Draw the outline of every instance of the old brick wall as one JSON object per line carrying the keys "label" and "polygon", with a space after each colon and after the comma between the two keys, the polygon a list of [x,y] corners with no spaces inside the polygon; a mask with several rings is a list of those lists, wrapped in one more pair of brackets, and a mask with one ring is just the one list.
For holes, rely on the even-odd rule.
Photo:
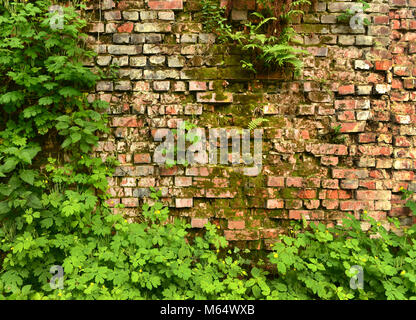
{"label": "old brick wall", "polygon": [[[336,17],[351,6],[351,2],[318,2],[295,26],[303,45],[311,54],[304,58],[304,73],[295,79],[289,72],[254,75],[241,70],[239,63],[240,57],[235,48],[218,43],[214,35],[203,33],[198,0],[157,0],[121,1],[102,0],[88,7],[90,42],[99,55],[90,64],[105,69],[111,64],[119,64],[117,78],[97,83],[96,95],[110,102],[111,134],[102,138],[97,152],[103,156],[115,155],[121,163],[111,181],[111,206],[122,203],[131,217],[135,217],[151,186],[161,187],[164,200],[170,205],[172,214],[188,217],[193,228],[201,228],[207,220],[219,224],[228,240],[248,241],[249,246],[257,248],[268,245],[278,234],[286,229],[290,220],[304,217],[336,224],[345,213],[353,213],[358,217],[365,209],[372,216],[383,221],[389,216],[398,217],[406,223],[413,223],[410,214],[400,199],[399,187],[416,189],[413,183],[416,151],[415,104],[416,0],[373,1],[366,12],[371,23],[363,32],[337,22]],[[238,166],[212,165],[166,168],[153,163],[153,151],[158,144],[153,138],[157,129],[174,128],[178,119],[186,119],[203,128],[246,128],[251,119],[262,113],[270,121],[264,124],[262,174],[245,177]],[[254,0],[235,1],[231,16],[235,24],[247,18],[247,10],[254,9]],[[329,131],[339,124],[346,138],[344,143],[334,143]]]}

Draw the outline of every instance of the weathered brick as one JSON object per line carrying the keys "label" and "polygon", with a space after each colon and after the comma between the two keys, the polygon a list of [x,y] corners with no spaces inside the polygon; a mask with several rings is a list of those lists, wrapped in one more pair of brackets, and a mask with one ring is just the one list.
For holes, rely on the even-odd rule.
{"label": "weathered brick", "polygon": [[193,205],[193,198],[176,198],[175,200],[175,204],[176,208],[185,208],[192,207]]}
{"label": "weathered brick", "polygon": [[274,187],[284,187],[284,181],[285,181],[284,177],[268,176],[267,179],[267,186]]}
{"label": "weathered brick", "polygon": [[284,202],[283,200],[273,199],[268,199],[267,201],[266,208],[269,209],[279,209],[284,208]]}
{"label": "weathered brick", "polygon": [[389,190],[358,190],[357,189],[356,194],[358,200],[377,200],[381,201],[390,200],[391,198],[391,191]]}
{"label": "weathered brick", "polygon": [[232,93],[225,92],[220,94],[218,94],[215,92],[198,92],[197,95],[197,102],[204,103],[232,103],[233,101],[233,97]]}
{"label": "weathered brick", "polygon": [[368,177],[369,175],[368,171],[364,169],[341,169],[335,168],[333,169],[332,170],[332,176],[333,178],[346,179],[364,179]]}
{"label": "weathered brick", "polygon": [[148,5],[150,9],[155,10],[179,10],[183,9],[183,0],[149,0]]}
{"label": "weathered brick", "polygon": [[231,229],[244,229],[245,227],[245,221],[241,220],[236,221],[230,220],[228,222],[228,228]]}
{"label": "weathered brick", "polygon": [[127,116],[125,117],[113,117],[112,120],[112,126],[115,127],[142,127],[143,125],[143,121],[135,116]]}
{"label": "weathered brick", "polygon": [[135,23],[134,27],[134,31],[140,33],[166,33],[171,32],[171,24],[167,23],[161,23],[163,22],[158,23],[154,22],[156,23]]}
{"label": "weathered brick", "polygon": [[136,55],[141,53],[142,51],[142,46],[136,45],[109,45],[108,47],[108,51],[110,54],[119,55],[127,54],[128,55]]}
{"label": "weathered brick", "polygon": [[202,228],[208,223],[208,219],[206,218],[192,218],[191,221],[191,227],[194,228]]}

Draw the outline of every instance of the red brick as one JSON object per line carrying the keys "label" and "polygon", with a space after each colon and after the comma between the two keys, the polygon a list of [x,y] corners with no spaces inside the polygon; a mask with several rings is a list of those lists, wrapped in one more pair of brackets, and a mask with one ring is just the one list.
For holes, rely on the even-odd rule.
{"label": "red brick", "polygon": [[206,91],[207,89],[207,83],[204,81],[190,81],[189,84],[189,91]]}
{"label": "red brick", "polygon": [[327,166],[335,166],[337,165],[339,161],[338,157],[328,156],[322,156],[321,159],[321,164]]}
{"label": "red brick", "polygon": [[391,191],[383,190],[357,190],[356,192],[357,200],[390,200],[391,198]]}
{"label": "red brick", "polygon": [[122,198],[121,201],[122,199],[122,204],[126,207],[137,207],[138,205],[138,198]]}
{"label": "red brick", "polygon": [[303,178],[299,177],[288,177],[286,180],[286,186],[289,187],[302,187],[303,182]]}
{"label": "red brick", "polygon": [[155,178],[147,177],[145,178],[139,178],[137,182],[137,186],[140,187],[154,187],[155,185]]}
{"label": "red brick", "polygon": [[150,154],[134,154],[134,163],[151,163],[151,158]]}
{"label": "red brick", "polygon": [[183,0],[149,0],[148,4],[150,9],[155,10],[179,10],[183,9]]}
{"label": "red brick", "polygon": [[143,121],[135,116],[128,116],[126,117],[114,117],[112,120],[112,127],[143,127]]}
{"label": "red brick", "polygon": [[190,177],[182,177],[176,176],[175,179],[175,186],[183,187],[186,186],[191,186],[192,184],[192,178]]}
{"label": "red brick", "polygon": [[392,147],[390,146],[376,146],[362,145],[358,147],[359,151],[364,155],[379,156],[390,156],[393,152]]}
{"label": "red brick", "polygon": [[178,172],[178,167],[173,167],[169,168],[161,167],[160,170],[160,175],[163,176],[173,176],[177,174]]}
{"label": "red brick", "polygon": [[280,209],[284,208],[284,202],[283,200],[273,199],[268,199],[267,202],[267,209]]}
{"label": "red brick", "polygon": [[352,122],[342,123],[340,124],[341,126],[340,132],[343,133],[359,132],[363,132],[364,131],[366,126],[366,122],[364,121],[360,122]]}
{"label": "red brick", "polygon": [[363,179],[368,177],[368,171],[364,169],[337,169],[333,168],[332,173],[333,178],[350,179]]}
{"label": "red brick", "polygon": [[371,143],[376,141],[376,134],[374,133],[363,133],[359,134],[359,142],[362,143]]}
{"label": "red brick", "polygon": [[360,181],[359,182],[359,186],[367,189],[376,189],[377,184],[376,183],[375,181],[369,180],[362,180]]}
{"label": "red brick", "polygon": [[345,100],[336,100],[335,103],[335,109],[342,109],[347,110],[356,109],[358,105],[358,101],[354,100],[351,100],[347,99]]}
{"label": "red brick", "polygon": [[[351,198],[351,194],[348,191],[344,190],[326,190],[326,195],[326,199],[349,199]],[[325,197],[323,198],[324,200],[325,198]]]}
{"label": "red brick", "polygon": [[309,144],[311,145],[307,145],[306,150],[316,155],[329,155],[327,154],[334,155],[346,155],[348,154],[348,150],[347,146],[343,145],[335,144]]}
{"label": "red brick", "polygon": [[260,237],[266,239],[277,239],[283,232],[283,231],[276,229],[264,229],[260,230]]}
{"label": "red brick", "polygon": [[176,208],[183,208],[192,207],[193,205],[193,198],[176,198],[175,200],[175,204]]}
{"label": "red brick", "polygon": [[323,211],[319,210],[289,210],[289,219],[294,219],[299,220],[303,217],[308,220],[313,220],[324,219],[325,215],[325,214]]}
{"label": "red brick", "polygon": [[298,193],[298,197],[301,199],[313,199],[317,197],[316,190],[310,189],[306,189],[308,190],[300,190]]}
{"label": "red brick", "polygon": [[320,200],[305,200],[304,203],[305,207],[310,210],[313,209],[315,209],[319,208],[320,204]]}
{"label": "red brick", "polygon": [[117,31],[121,33],[131,33],[133,31],[134,25],[132,22],[128,22],[126,23],[125,23],[117,28]]}
{"label": "red brick", "polygon": [[268,176],[267,179],[267,186],[274,187],[284,187],[284,177],[270,176]]}
{"label": "red brick", "polygon": [[379,71],[385,71],[389,70],[392,66],[392,61],[390,60],[382,60],[380,61],[375,61],[375,69]]}
{"label": "red brick", "polygon": [[411,146],[411,142],[405,137],[404,136],[394,137],[394,145],[400,147],[409,147]]}
{"label": "red brick", "polygon": [[341,96],[342,95],[354,94],[355,90],[355,86],[353,85],[343,85],[345,86],[341,86],[338,88],[338,92]]}
{"label": "red brick", "polygon": [[231,229],[244,229],[245,227],[245,221],[243,220],[235,221],[229,220],[228,223],[228,228]]}
{"label": "red brick", "polygon": [[258,240],[259,238],[259,233],[258,231],[240,230],[227,230],[223,232],[226,239],[231,241],[242,240]]}
{"label": "red brick", "polygon": [[324,199],[326,200],[322,200],[322,206],[329,210],[333,210],[337,209],[339,205],[339,201],[338,200],[334,200]]}
{"label": "red brick", "polygon": [[414,180],[415,176],[415,173],[412,171],[398,171],[394,172],[393,173],[393,179],[396,180]]}
{"label": "red brick", "polygon": [[343,211],[348,211],[353,210],[351,211],[366,210],[373,210],[374,208],[374,201],[341,201],[340,204],[340,209]]}
{"label": "red brick", "polygon": [[338,189],[339,187],[339,180],[335,179],[326,179],[322,180],[322,187],[326,189]]}
{"label": "red brick", "polygon": [[385,16],[374,16],[374,24],[388,24],[389,22],[389,17],[384,15]]}
{"label": "red brick", "polygon": [[191,223],[191,227],[194,228],[202,228],[208,223],[208,219],[206,218],[192,218]]}

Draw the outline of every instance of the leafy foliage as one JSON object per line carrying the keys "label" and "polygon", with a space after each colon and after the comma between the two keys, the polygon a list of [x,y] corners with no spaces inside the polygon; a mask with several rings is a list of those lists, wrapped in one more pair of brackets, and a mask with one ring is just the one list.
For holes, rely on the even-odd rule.
{"label": "leafy foliage", "polygon": [[[296,34],[293,28],[288,25],[294,15],[303,14],[303,11],[295,8],[303,4],[310,4],[309,0],[302,0],[294,1],[287,5],[289,9],[280,13],[278,17],[272,15],[274,11],[269,8],[276,6],[272,1],[266,0],[268,4],[265,15],[259,12],[251,13],[254,17],[254,22],[250,21],[244,25],[244,31],[235,31],[224,16],[225,8],[219,7],[218,1],[212,0],[202,0],[204,24],[206,29],[209,32],[215,31],[223,42],[230,41],[237,44],[246,55],[241,61],[241,67],[256,73],[260,70],[271,70],[284,66],[293,68],[295,74],[299,74],[302,67],[302,63],[298,55],[309,53],[307,51],[294,47],[292,43]],[[281,32],[276,36],[276,21],[284,25]]]}
{"label": "leafy foliage", "polygon": [[[337,21],[346,23],[345,22],[349,23],[351,18],[356,14],[356,11],[352,9],[348,8],[343,13],[338,16],[337,17]],[[362,4],[362,11],[364,12],[370,7],[369,3],[364,0],[357,0],[359,1],[357,2]],[[370,25],[370,21],[366,18],[364,18],[362,22],[363,22],[364,25]]]}
{"label": "leafy foliage", "polygon": [[257,128],[259,126],[264,122],[268,122],[270,120],[263,118],[258,118],[254,119],[249,123],[248,128],[249,130],[253,130]]}
{"label": "leafy foliage", "polygon": [[[350,215],[343,221],[343,225],[329,228],[322,224],[315,225],[311,224],[312,231],[298,232],[299,228],[292,231],[295,236],[283,236],[280,242],[275,245],[274,252],[270,254],[270,261],[276,264],[277,270],[280,276],[272,285],[276,288],[288,288],[284,291],[268,298],[291,299],[303,298],[322,299],[358,299],[362,300],[373,299],[381,300],[416,299],[416,276],[414,266],[416,255],[416,239],[415,235],[416,227],[404,228],[403,234],[387,231],[381,223],[368,216],[364,213],[363,218],[370,226],[368,231],[362,231],[362,222]],[[354,290],[350,286],[352,266],[361,266],[364,272],[363,277],[363,288]],[[391,220],[398,228],[399,224],[397,220]]]}
{"label": "leafy foliage", "polygon": [[[201,138],[198,134],[194,129],[196,129],[196,125],[190,122],[186,121],[181,121],[179,128],[179,133],[177,129],[172,129],[172,133],[178,140],[183,138],[184,144],[184,150],[179,150],[185,153],[186,149],[187,148],[199,142]],[[175,158],[177,158],[178,152],[178,144],[174,143],[172,145],[168,143],[168,148],[162,149],[163,155],[169,155],[166,160],[165,167],[170,168],[178,164],[183,164],[186,168],[189,164],[188,160],[184,159],[178,162]]]}

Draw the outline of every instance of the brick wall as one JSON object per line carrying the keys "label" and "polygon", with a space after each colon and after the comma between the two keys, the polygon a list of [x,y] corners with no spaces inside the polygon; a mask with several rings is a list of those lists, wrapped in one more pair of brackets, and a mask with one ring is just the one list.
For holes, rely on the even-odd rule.
{"label": "brick wall", "polygon": [[[172,214],[188,217],[193,228],[201,228],[207,220],[219,225],[229,240],[241,241],[255,248],[266,246],[281,232],[286,229],[291,219],[299,219],[303,216],[312,221],[339,222],[345,213],[353,213],[358,217],[365,209],[372,216],[383,221],[390,216],[398,217],[409,225],[413,220],[400,199],[399,187],[415,189],[414,174],[416,151],[415,102],[416,0],[373,1],[366,12],[371,23],[363,32],[337,22],[337,18],[352,2],[319,2],[295,27],[304,46],[312,54],[304,58],[304,73],[296,79],[287,71],[255,75],[241,70],[239,51],[217,42],[214,35],[204,33],[198,16],[200,12],[198,1],[174,0],[118,1],[104,0],[88,8],[90,43],[98,53],[93,64],[105,69],[112,63],[120,64],[117,79],[98,82],[95,94],[110,103],[111,134],[102,138],[97,150],[102,156],[115,155],[121,163],[111,181],[111,206],[122,203],[131,217],[135,217],[151,186],[161,187],[164,201],[171,207]],[[241,167],[230,165],[216,166],[212,165],[166,168],[153,163],[153,152],[159,143],[153,140],[157,129],[175,127],[177,119],[188,119],[203,128],[245,128],[253,116],[253,104],[271,121],[264,124],[262,173],[257,176],[241,175]],[[247,17],[247,9],[254,9],[254,0],[235,1],[231,16],[236,24]],[[335,143],[328,132],[338,124],[346,138],[344,143]]]}

